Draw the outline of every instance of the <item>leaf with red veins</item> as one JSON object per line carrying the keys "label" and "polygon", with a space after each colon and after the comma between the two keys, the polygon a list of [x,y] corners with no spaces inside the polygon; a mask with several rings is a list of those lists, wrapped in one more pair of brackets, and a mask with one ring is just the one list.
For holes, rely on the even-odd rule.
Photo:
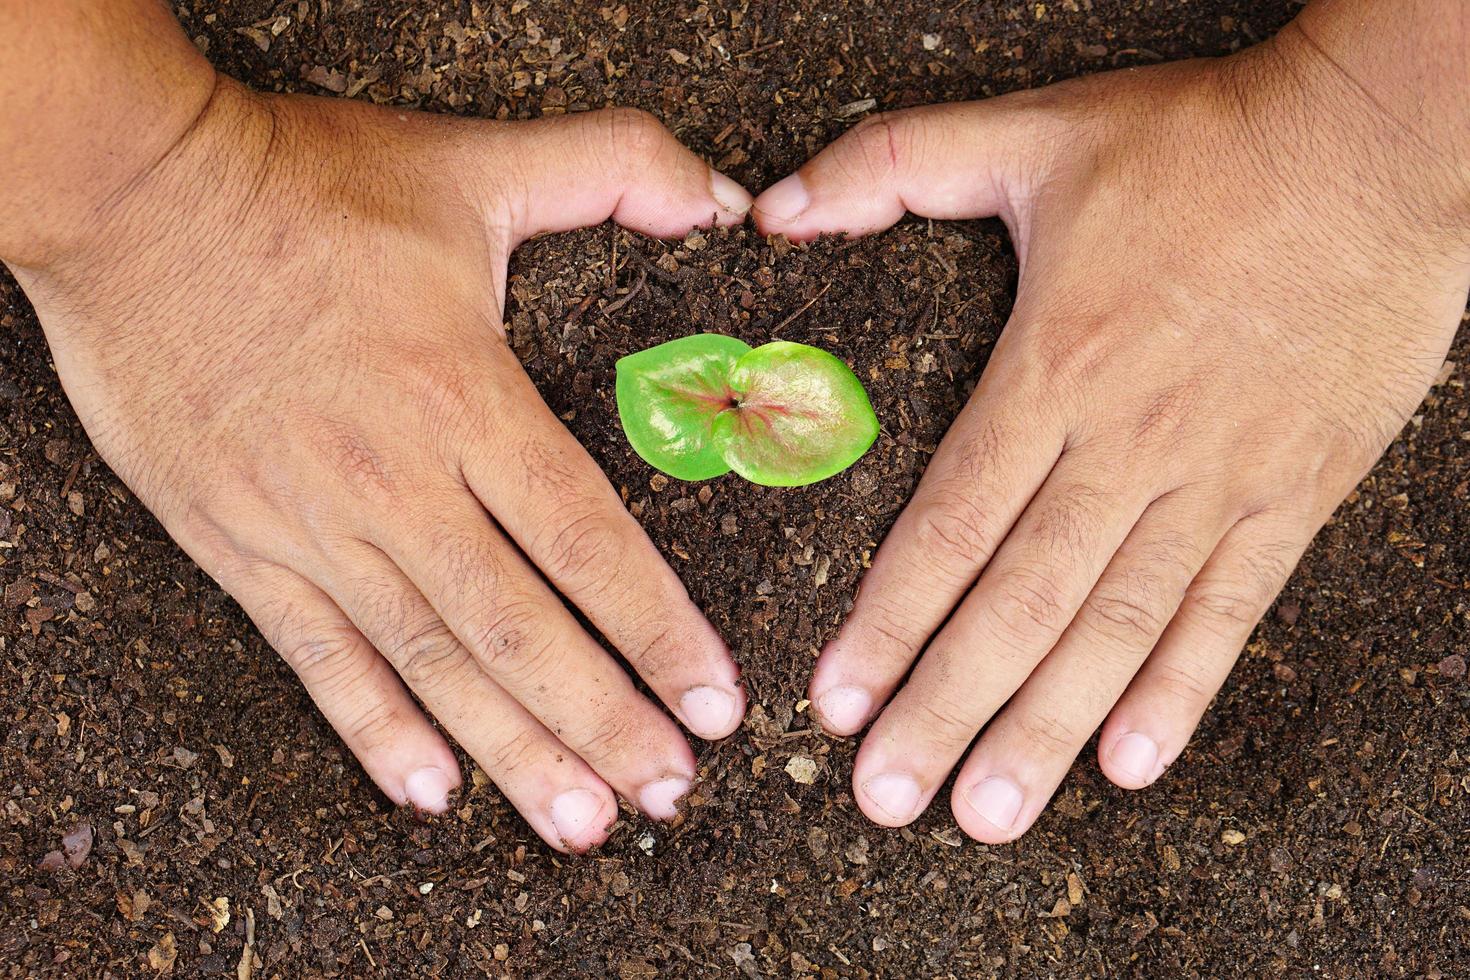
{"label": "leaf with red veins", "polygon": [[737,394],[737,408],[720,414],[714,421],[714,440],[728,466],[752,482],[770,486],[800,486],[826,479],[853,464],[871,447],[879,431],[877,418],[860,381],[840,359],[815,347],[789,342],[775,342],[761,346],[740,358],[729,376],[729,387]]}
{"label": "leaf with red veins", "polygon": [[616,396],[620,418],[631,446],[640,457],[668,475],[688,481],[708,479],[728,472],[731,468],[711,439],[715,417],[732,407],[735,399],[727,380],[737,360],[752,349],[737,339],[714,334],[701,334],[675,340],[622,358],[617,362]]}
{"label": "leaf with red veins", "polygon": [[879,424],[861,384],[845,363],[819,348],[778,341],[753,350],[736,339],[706,334],[677,340],[621,359],[617,366],[617,398],[620,417],[632,447],[643,459],[671,476],[688,480],[707,479],[733,469],[754,483],[773,486],[799,486],[827,478],[855,462],[875,441]]}

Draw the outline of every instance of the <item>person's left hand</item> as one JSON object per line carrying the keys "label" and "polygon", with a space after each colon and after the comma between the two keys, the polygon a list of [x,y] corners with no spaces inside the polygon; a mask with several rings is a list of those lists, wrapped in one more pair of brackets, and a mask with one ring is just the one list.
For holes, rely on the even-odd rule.
{"label": "person's left hand", "polygon": [[1096,728],[1102,769],[1121,788],[1147,787],[1178,757],[1254,626],[1319,528],[1413,412],[1440,367],[1464,308],[1470,277],[1470,233],[1452,147],[1403,130],[1291,28],[1274,42],[1230,59],[1103,75],[985,102],[930,107],[869,118],[755,201],[760,230],[804,240],[824,233],[881,231],[908,211],[939,219],[1001,215],[1010,229],[1023,270],[1014,313],[968,406],[952,428],[868,572],[852,613],[817,665],[809,694],[826,729],[851,735],[877,717],[855,760],[854,797],[876,823],[900,827],[923,811],[983,728],[958,775],[951,806],[962,829],[982,842],[1007,842],[1031,826]]}

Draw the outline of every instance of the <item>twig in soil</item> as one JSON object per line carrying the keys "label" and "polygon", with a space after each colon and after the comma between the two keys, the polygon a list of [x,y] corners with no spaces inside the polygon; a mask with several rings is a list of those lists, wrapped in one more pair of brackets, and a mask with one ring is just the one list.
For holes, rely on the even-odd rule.
{"label": "twig in soil", "polygon": [[602,316],[609,318],[628,304],[640,293],[646,284],[648,276],[646,270],[640,272],[640,277],[632,288],[624,295],[599,311]]}
{"label": "twig in soil", "polygon": [[772,335],[777,335],[813,305],[832,288],[833,283],[829,282],[827,285],[795,312],[779,323],[772,331]]}
{"label": "twig in soil", "polygon": [[82,463],[82,459],[78,457],[72,464],[66,476],[60,492],[60,496],[64,501],[71,489],[77,476]]}
{"label": "twig in soil", "polygon": [[764,45],[758,46],[737,54],[733,57],[738,60],[753,56],[783,46],[785,42],[784,40],[778,40]]}

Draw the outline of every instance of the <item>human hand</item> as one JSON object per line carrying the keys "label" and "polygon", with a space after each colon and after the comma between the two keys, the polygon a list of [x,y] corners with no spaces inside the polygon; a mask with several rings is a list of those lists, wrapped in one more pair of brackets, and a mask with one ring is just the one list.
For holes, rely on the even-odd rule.
{"label": "human hand", "polygon": [[[849,736],[875,718],[854,763],[857,804],[878,824],[903,826],[924,810],[963,755],[950,805],[961,828],[993,844],[1017,838],[1037,819],[1080,750],[1100,724],[1099,765],[1119,787],[1144,788],[1178,757],[1242,646],[1316,532],[1413,412],[1445,358],[1470,288],[1470,178],[1465,171],[1464,69],[1431,71],[1425,45],[1403,61],[1424,78],[1378,89],[1344,71],[1342,60],[1300,26],[1234,58],[1102,75],[988,101],[906,110],[866,120],[754,202],[760,230],[804,240],[822,233],[878,232],[908,211],[938,219],[1000,215],[1009,227],[1022,269],[1016,307],[970,402],[945,439],[867,573],[851,615],[817,662],[809,694],[825,728]],[[1438,126],[1418,81],[1447,77],[1449,109]],[[1401,88],[1414,110],[1401,115],[1391,95]]]}
{"label": "human hand", "polygon": [[704,164],[648,115],[620,109],[525,123],[496,123],[394,111],[341,100],[256,95],[221,79],[202,116],[157,164],[104,202],[88,202],[85,240],[15,270],[46,330],[62,382],[98,451],[205,571],[234,596],[289,663],[372,778],[394,802],[440,812],[461,776],[453,753],[410,695],[410,690],[480,765],[548,844],[576,851],[599,843],[618,814],[614,790],[655,818],[670,818],[696,771],[686,739],[563,607],[553,587],[584,612],[686,726],[706,739],[729,735],[743,718],[744,696],[728,650],[592,461],[543,403],[506,343],[501,317],[508,254],[534,235],[614,220],[654,236],[678,235],[695,225],[742,221],[750,196]]}

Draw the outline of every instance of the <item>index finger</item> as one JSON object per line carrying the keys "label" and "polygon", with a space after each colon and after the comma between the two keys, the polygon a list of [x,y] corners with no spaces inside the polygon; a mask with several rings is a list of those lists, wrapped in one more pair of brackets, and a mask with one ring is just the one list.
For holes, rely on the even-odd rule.
{"label": "index finger", "polygon": [[518,363],[500,364],[501,384],[525,389],[515,400],[525,407],[516,441],[472,446],[462,461],[465,479],[480,501],[556,588],[589,618],[692,733],[711,739],[729,735],[744,717],[745,699],[737,668],[723,639],[690,599],[685,588],[585,450],[549,411]]}

